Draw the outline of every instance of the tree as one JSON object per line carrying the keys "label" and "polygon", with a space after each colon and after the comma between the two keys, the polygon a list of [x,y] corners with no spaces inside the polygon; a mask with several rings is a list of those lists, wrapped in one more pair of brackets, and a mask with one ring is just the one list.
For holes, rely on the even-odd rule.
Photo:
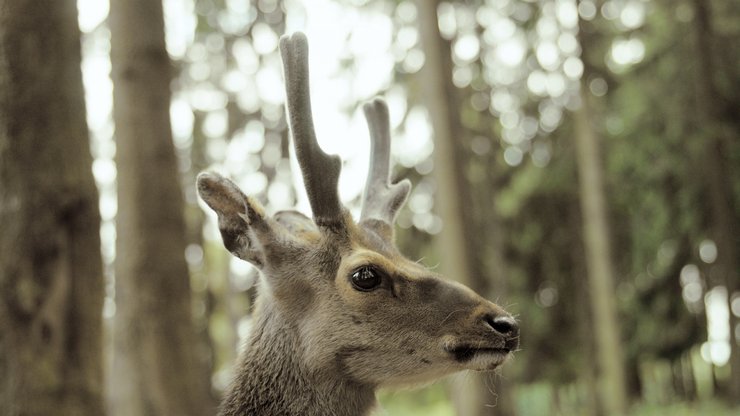
{"label": "tree", "polygon": [[585,68],[580,88],[581,105],[574,113],[575,132],[574,138],[580,190],[579,195],[583,220],[583,237],[586,260],[586,267],[590,293],[589,298],[593,320],[596,354],[599,371],[598,375],[600,404],[607,415],[621,415],[626,413],[627,401],[624,362],[615,295],[614,268],[611,249],[606,193],[603,177],[604,171],[600,147],[600,136],[595,126],[594,115],[591,111],[592,101],[586,81],[589,75],[588,48],[587,38],[581,29],[579,36]]}
{"label": "tree", "polygon": [[584,92],[582,96],[584,100],[581,107],[575,114],[576,131],[574,136],[578,162],[581,207],[583,218],[583,235],[590,292],[589,298],[592,310],[597,359],[599,366],[599,388],[601,404],[607,415],[625,414],[626,406],[626,395],[620,332],[617,317],[616,303],[614,297],[614,272],[611,256],[605,194],[597,134],[588,113],[588,93]]}
{"label": "tree", "polygon": [[80,63],[81,53],[75,1],[2,0],[0,4],[0,230],[0,375],[0,415],[103,415],[101,314],[103,297],[103,276],[100,250],[98,196],[92,174]]}
{"label": "tree", "polygon": [[209,377],[193,323],[188,268],[184,258],[186,243],[183,203],[169,118],[171,67],[165,47],[162,3],[158,1],[118,1],[111,1],[110,21],[114,92],[114,118],[116,126],[118,178],[118,197],[116,277],[116,312],[114,326],[114,358],[110,413],[116,415],[201,415],[211,413],[213,400],[210,396]]}

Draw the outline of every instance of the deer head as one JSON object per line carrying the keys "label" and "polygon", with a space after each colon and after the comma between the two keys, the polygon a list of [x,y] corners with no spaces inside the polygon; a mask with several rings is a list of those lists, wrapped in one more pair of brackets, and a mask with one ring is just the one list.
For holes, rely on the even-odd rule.
{"label": "deer head", "polygon": [[269,217],[257,201],[243,194],[232,181],[213,173],[201,173],[198,178],[198,191],[205,202],[215,211],[225,247],[234,255],[253,264],[262,272],[257,312],[265,326],[281,324],[290,334],[292,359],[309,371],[374,387],[424,382],[461,370],[491,370],[503,363],[518,346],[518,327],[516,321],[500,307],[482,298],[467,287],[444,278],[402,255],[394,244],[394,220],[412,188],[408,180],[390,184],[390,134],[388,108],[382,100],[376,99],[364,106],[371,137],[371,160],[359,221],[355,222],[338,197],[337,184],[341,163],[338,157],[325,154],[317,143],[312,121],[308,76],[308,48],[305,36],[300,33],[280,40],[284,68],[290,129],[313,215],[311,219],[296,211],[283,211]]}

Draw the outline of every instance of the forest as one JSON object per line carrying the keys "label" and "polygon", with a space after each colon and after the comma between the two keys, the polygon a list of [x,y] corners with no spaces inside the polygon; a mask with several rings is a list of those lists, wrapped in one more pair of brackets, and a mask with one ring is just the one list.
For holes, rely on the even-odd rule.
{"label": "forest", "polygon": [[292,208],[310,216],[312,208],[291,141],[279,44],[282,35],[304,31],[310,45],[311,104],[320,147],[343,160],[337,187],[341,202],[359,218],[371,145],[362,105],[379,96],[388,103],[392,141],[392,178],[408,178],[414,186],[395,220],[395,243],[404,256],[466,286],[515,315],[521,333],[518,351],[493,372],[464,371],[413,389],[381,389],[374,415],[484,416],[593,415],[736,415],[740,407],[740,1],[729,0],[0,0],[0,415],[214,416],[235,373],[235,364],[255,323],[253,312],[263,278],[257,268],[225,250],[216,215],[196,193],[196,176],[206,170],[228,177],[270,214]]}

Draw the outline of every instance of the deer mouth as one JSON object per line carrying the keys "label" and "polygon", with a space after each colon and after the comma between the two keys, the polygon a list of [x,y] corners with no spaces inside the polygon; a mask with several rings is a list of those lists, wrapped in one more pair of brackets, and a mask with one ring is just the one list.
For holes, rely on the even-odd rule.
{"label": "deer mouth", "polygon": [[495,369],[502,365],[508,358],[511,354],[511,349],[503,347],[478,347],[464,344],[455,347],[448,350],[454,360],[465,369],[479,371],[490,371]]}
{"label": "deer mouth", "polygon": [[453,356],[454,360],[460,363],[468,363],[474,360],[482,359],[482,361],[490,361],[497,364],[502,363],[512,350],[507,348],[497,347],[477,347],[470,345],[463,344],[446,350]]}

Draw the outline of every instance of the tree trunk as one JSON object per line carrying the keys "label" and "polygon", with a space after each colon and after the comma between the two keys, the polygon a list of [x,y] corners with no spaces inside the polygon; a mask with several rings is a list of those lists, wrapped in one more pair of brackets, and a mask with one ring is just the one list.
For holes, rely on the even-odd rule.
{"label": "tree trunk", "polygon": [[0,415],[100,415],[104,413],[102,394],[102,307],[104,283],[100,251],[98,197],[92,173],[80,63],[81,55],[76,2],[71,0],[0,0],[0,387]]}
{"label": "tree trunk", "polygon": [[184,258],[186,235],[183,213],[184,208],[169,118],[171,66],[165,47],[162,5],[160,1],[113,0],[110,13],[111,49],[114,87],[114,117],[116,128],[118,178],[118,197],[116,277],[116,312],[114,324],[114,354],[110,414],[117,416],[140,415],[204,415],[214,413],[208,378],[204,379],[207,354],[203,352],[193,324],[188,268]]}
{"label": "tree trunk", "polygon": [[[714,83],[714,75],[715,69],[712,38],[713,34],[710,4],[705,0],[693,0],[695,19],[696,76],[697,114],[702,134],[699,138],[705,141],[702,169],[707,187],[711,230],[710,234],[717,247],[717,256],[710,278],[711,283],[726,286],[728,293],[728,303],[732,302],[733,295],[737,296],[740,285],[740,265],[737,260],[740,255],[740,244],[737,212],[734,202],[731,168],[726,158],[728,143],[734,138],[721,114],[720,103],[720,96]],[[730,357],[731,375],[728,388],[723,393],[732,404],[740,404],[740,347],[735,336],[740,319],[730,311],[729,318],[731,356]]]}
{"label": "tree trunk", "polygon": [[[583,241],[573,238],[574,244],[571,250],[572,275],[571,280],[574,293],[567,294],[572,301],[574,310],[579,318],[576,322],[581,367],[578,372],[585,394],[584,400],[581,405],[582,414],[597,416],[602,416],[599,393],[596,382],[598,377],[596,370],[597,362],[593,332],[593,317],[590,313],[589,306],[581,300],[589,298],[587,271],[584,253]],[[583,222],[577,200],[574,198],[568,202],[569,214],[566,221],[574,234],[583,232]]]}
{"label": "tree trunk", "polygon": [[583,218],[583,235],[590,292],[590,301],[593,318],[597,360],[599,367],[599,382],[600,402],[606,415],[622,415],[626,413],[627,399],[622,347],[615,298],[615,286],[604,184],[602,176],[603,169],[599,147],[599,136],[591,123],[592,117],[590,113],[590,98],[584,81],[581,86],[582,105],[575,113],[575,144],[579,177],[581,207]]}
{"label": "tree trunk", "polygon": [[[435,155],[436,207],[444,225],[444,230],[436,241],[438,254],[444,254],[440,261],[443,272],[450,278],[455,279],[484,295],[490,287],[476,261],[475,226],[471,209],[470,186],[465,176],[464,151],[461,141],[464,134],[456,98],[457,92],[452,82],[452,63],[449,44],[439,33],[437,9],[439,1],[418,0],[416,4],[419,11],[419,28],[426,61],[422,70],[424,101],[428,109],[434,132]],[[500,387],[500,377],[471,373],[466,374],[465,383],[455,383],[453,397],[458,414],[468,416],[510,413],[508,397]],[[495,377],[493,381],[485,379]]]}

